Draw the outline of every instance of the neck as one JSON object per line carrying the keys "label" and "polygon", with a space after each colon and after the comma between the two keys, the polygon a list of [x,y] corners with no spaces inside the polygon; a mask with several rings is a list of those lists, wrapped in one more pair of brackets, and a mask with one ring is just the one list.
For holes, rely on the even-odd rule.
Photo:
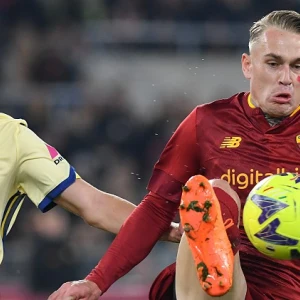
{"label": "neck", "polygon": [[265,113],[264,114],[264,115],[266,119],[271,127],[275,126],[282,122],[286,117],[272,117]]}
{"label": "neck", "polygon": [[[267,121],[271,127],[275,126],[282,122],[286,117],[275,117],[268,115],[270,114],[264,113],[264,115]],[[259,107],[258,106],[251,96],[250,95],[249,101],[250,99],[250,103],[255,107]]]}

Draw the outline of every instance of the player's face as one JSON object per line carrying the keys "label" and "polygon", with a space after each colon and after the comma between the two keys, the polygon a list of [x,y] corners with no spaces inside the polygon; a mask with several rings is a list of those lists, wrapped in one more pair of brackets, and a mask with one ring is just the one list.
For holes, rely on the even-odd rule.
{"label": "player's face", "polygon": [[268,28],[262,35],[259,40],[252,45],[251,51],[250,55],[243,54],[242,59],[242,66],[245,77],[250,80],[250,85],[251,99],[254,105],[259,107],[266,113],[274,117],[289,116],[300,104],[300,34],[293,33],[275,28]]}

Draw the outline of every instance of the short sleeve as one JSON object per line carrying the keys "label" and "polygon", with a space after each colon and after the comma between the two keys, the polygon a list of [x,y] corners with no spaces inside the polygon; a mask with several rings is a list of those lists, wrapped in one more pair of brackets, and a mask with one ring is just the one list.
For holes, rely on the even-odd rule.
{"label": "short sleeve", "polygon": [[32,201],[40,210],[44,212],[52,208],[56,204],[52,201],[58,196],[76,180],[77,175],[74,169],[58,152],[55,148],[47,144],[28,128],[20,124],[16,139],[17,143],[17,164],[18,168],[17,173],[17,177],[18,183]]}

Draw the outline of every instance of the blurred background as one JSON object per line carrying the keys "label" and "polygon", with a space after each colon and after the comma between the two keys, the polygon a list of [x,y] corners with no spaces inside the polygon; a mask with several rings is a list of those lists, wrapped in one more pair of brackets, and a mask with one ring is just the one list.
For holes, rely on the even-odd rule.
{"label": "blurred background", "polygon": [[[29,127],[48,143],[57,148],[83,178],[102,190],[114,193],[137,204],[143,199],[153,166],[168,139],[185,116],[198,104],[230,96],[236,92],[248,89],[248,83],[243,77],[240,66],[241,52],[247,52],[248,30],[253,22],[275,9],[291,9],[299,11],[300,0],[292,0],[78,0],[0,0],[0,111],[28,120]],[[98,261],[113,240],[114,235],[91,228],[80,219],[65,212],[58,207],[44,215],[29,202],[23,207],[12,231],[6,240],[4,261],[0,269],[0,300],[46,299],[48,295],[66,281],[83,278]],[[102,299],[145,300],[152,281],[163,268],[175,260],[177,245],[159,242],[147,259],[114,285]]]}

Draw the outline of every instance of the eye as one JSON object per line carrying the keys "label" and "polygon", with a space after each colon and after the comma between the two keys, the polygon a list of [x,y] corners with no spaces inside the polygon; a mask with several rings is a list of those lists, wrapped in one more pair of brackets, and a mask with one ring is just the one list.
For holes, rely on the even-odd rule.
{"label": "eye", "polygon": [[279,64],[276,62],[267,62],[268,65],[273,68],[277,67]]}
{"label": "eye", "polygon": [[300,72],[300,65],[298,62],[296,65],[295,63],[292,67],[292,69],[295,73],[299,74]]}

